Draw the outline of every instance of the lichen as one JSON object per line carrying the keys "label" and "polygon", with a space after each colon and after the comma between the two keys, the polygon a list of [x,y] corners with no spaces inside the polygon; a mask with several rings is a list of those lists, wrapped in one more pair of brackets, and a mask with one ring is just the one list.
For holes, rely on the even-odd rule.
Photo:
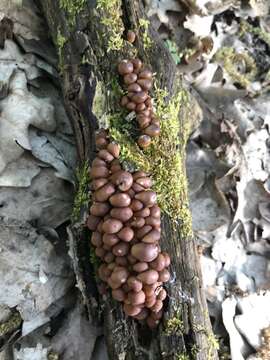
{"label": "lichen", "polygon": [[[222,47],[215,55],[215,60],[222,64],[225,70],[235,83],[239,83],[242,87],[246,88],[255,77],[257,73],[256,63],[252,57],[246,52],[237,53],[234,48],[228,47]],[[245,70],[244,72],[239,70],[238,67],[242,67],[240,66],[244,66]]]}
{"label": "lichen", "polygon": [[19,312],[16,311],[10,316],[8,320],[2,323],[0,323],[0,337],[4,336],[11,333],[20,327],[21,323],[22,323],[22,319]]}
{"label": "lichen", "polygon": [[219,349],[219,344],[218,340],[215,335],[211,332],[209,332],[207,336],[208,350],[207,356],[207,360],[212,360],[214,357],[215,352]]}
{"label": "lichen", "polygon": [[142,33],[142,37],[144,48],[144,49],[148,49],[152,47],[153,43],[153,42],[150,37],[149,38],[148,32],[150,21],[146,19],[141,18],[140,20],[139,18],[139,29],[140,29]]}
{"label": "lichen", "polygon": [[184,324],[182,319],[180,313],[176,313],[175,316],[167,320],[165,326],[165,334],[169,336],[174,335],[182,335],[184,330]]}
{"label": "lichen", "polygon": [[47,356],[47,359],[50,360],[59,360],[59,354],[55,353],[57,352],[51,351],[50,351]]}
{"label": "lichen", "polygon": [[71,27],[72,27],[75,25],[76,19],[77,14],[81,12],[86,3],[86,0],[60,0],[60,8],[61,8],[67,13],[68,17],[68,22]]}
{"label": "lichen", "polygon": [[124,45],[123,34],[124,30],[124,26],[121,17],[122,13],[121,6],[121,0],[97,0],[97,10],[99,10],[101,17],[101,23],[106,27],[106,31],[103,36],[108,39],[107,46],[107,52],[114,51],[118,51],[122,49]]}
{"label": "lichen", "polygon": [[67,40],[61,33],[59,28],[58,27],[57,33],[56,44],[58,51],[59,64],[58,65],[61,74],[63,71],[63,50],[64,46],[67,41]]}
{"label": "lichen", "polygon": [[114,140],[120,144],[121,148],[121,160],[132,164],[135,169],[139,169],[150,174],[153,180],[153,189],[157,192],[158,202],[163,212],[170,216],[173,221],[181,226],[181,230],[184,236],[190,236],[192,233],[192,226],[191,217],[188,204],[187,183],[184,161],[186,143],[189,133],[189,123],[185,120],[183,126],[180,125],[179,117],[182,107],[187,107],[189,102],[187,92],[184,90],[179,91],[166,105],[165,99],[168,92],[155,88],[156,115],[160,118],[161,129],[160,136],[153,141],[149,148],[143,151],[138,146],[133,138],[136,127],[133,121],[127,121],[122,112],[111,114],[108,119],[109,123],[110,133]]}
{"label": "lichen", "polygon": [[80,213],[82,206],[86,206],[89,202],[90,201],[89,186],[90,181],[89,168],[88,162],[87,161],[77,170],[76,174],[78,185],[78,189],[75,196],[74,201],[73,209],[71,217],[72,221],[75,221],[79,219]]}
{"label": "lichen", "polygon": [[255,35],[260,39],[263,41],[270,47],[270,33],[262,30],[261,28],[254,26],[253,26],[246,21],[244,20],[242,20],[240,24],[240,37],[241,37],[248,32]]}
{"label": "lichen", "polygon": [[190,359],[189,355],[185,353],[180,353],[182,354],[176,354],[176,360],[190,360]]}
{"label": "lichen", "polygon": [[261,335],[261,340],[262,344],[255,355],[258,360],[265,360],[270,359],[270,325],[269,327],[262,330]]}

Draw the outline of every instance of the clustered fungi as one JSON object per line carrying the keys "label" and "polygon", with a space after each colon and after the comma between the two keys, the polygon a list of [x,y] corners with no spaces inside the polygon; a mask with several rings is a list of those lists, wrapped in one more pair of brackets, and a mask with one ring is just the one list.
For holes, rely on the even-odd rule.
{"label": "clustered fungi", "polygon": [[[152,86],[152,79],[153,75],[151,71],[144,68],[141,60],[137,58],[136,59],[126,60],[122,60],[118,65],[118,72],[123,77],[123,81],[127,90],[127,94],[122,97],[120,105],[131,111],[135,111],[137,122],[142,133],[138,139],[138,145],[142,148],[146,148],[150,145],[152,137],[157,137],[160,133],[160,124],[158,118],[154,115],[152,100],[148,93]],[[135,41],[135,35],[132,31],[128,31],[128,39],[131,43]]]}
{"label": "clustered fungi", "polygon": [[99,267],[98,272],[99,278],[112,289],[112,298],[123,303],[124,313],[138,320],[146,320],[149,327],[153,328],[157,326],[162,316],[163,310],[163,303],[167,294],[162,285],[169,280],[170,275],[167,269],[170,264],[170,258],[168,254],[161,251],[159,244],[161,228],[160,209],[156,203],[156,193],[151,190],[151,179],[142,171],[131,173],[123,169],[119,161],[120,150],[119,145],[110,142],[107,131],[103,129],[96,134],[97,157],[93,161],[90,175],[92,180],[91,187],[93,194],[93,202],[87,222],[87,226],[92,232],[91,242],[95,249],[95,254],[100,258],[102,263]]}

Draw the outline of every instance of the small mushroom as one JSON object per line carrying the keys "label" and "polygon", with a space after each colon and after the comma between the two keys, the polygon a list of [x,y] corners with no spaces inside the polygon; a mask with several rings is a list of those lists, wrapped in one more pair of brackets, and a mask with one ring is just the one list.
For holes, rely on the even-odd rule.
{"label": "small mushroom", "polygon": [[131,202],[130,207],[134,212],[136,211],[140,211],[143,207],[144,206],[142,202],[138,200],[134,199]]}
{"label": "small mushroom", "polygon": [[133,72],[133,63],[127,60],[122,60],[118,65],[118,71],[120,75],[124,75],[129,74]]}
{"label": "small mushroom", "polygon": [[143,284],[150,285],[156,283],[159,278],[159,273],[157,271],[150,269],[152,270],[148,270],[139,274],[137,277]]}
{"label": "small mushroom", "polygon": [[119,238],[116,235],[112,234],[107,234],[105,233],[102,238],[102,240],[104,244],[109,246],[110,247],[114,246],[115,245],[119,242]]}
{"label": "small mushroom", "polygon": [[[147,243],[156,243],[160,238],[160,232],[154,229],[152,230],[142,238],[142,242]],[[165,261],[164,259],[164,263],[165,265]]]}
{"label": "small mushroom", "polygon": [[103,231],[108,234],[114,234],[120,231],[123,226],[123,223],[116,219],[110,218],[105,221],[104,222],[102,228]]}
{"label": "small mushroom", "polygon": [[135,198],[143,203],[147,206],[149,206],[149,207],[154,205],[157,199],[156,193],[152,191],[143,191],[135,195]]}
{"label": "small mushroom", "polygon": [[165,282],[169,281],[170,277],[170,274],[168,270],[167,269],[163,269],[160,273],[159,271],[159,279],[157,279],[161,282]]}
{"label": "small mushroom", "polygon": [[108,151],[105,149],[103,149],[98,152],[98,157],[106,161],[107,162],[112,162],[110,161],[114,160],[114,156]]}
{"label": "small mushroom", "polygon": [[151,71],[146,69],[146,70],[141,71],[139,74],[139,78],[142,79],[152,79],[153,74],[152,73]]}
{"label": "small mushroom", "polygon": [[104,178],[97,178],[99,179],[94,179],[91,184],[91,185],[93,189],[93,190],[97,190],[103,186],[108,183],[108,179]]}
{"label": "small mushroom", "polygon": [[143,149],[148,147],[151,143],[151,137],[147,135],[141,135],[142,136],[139,136],[138,140],[138,144],[142,149],[143,147]]}
{"label": "small mushroom", "polygon": [[145,262],[139,262],[134,265],[133,266],[133,270],[139,273],[148,270],[148,264]]}
{"label": "small mushroom", "polygon": [[129,304],[124,304],[124,311],[126,315],[134,317],[135,316],[139,314],[141,310],[142,309],[138,306],[134,306]]}
{"label": "small mushroom", "polygon": [[114,208],[110,211],[110,215],[114,218],[120,220],[121,222],[125,222],[132,218],[133,214],[133,211],[129,208],[131,207],[123,207],[121,208]]}
{"label": "small mushroom", "polygon": [[129,274],[128,270],[124,267],[119,267],[115,269],[114,270],[111,275],[111,280],[115,282],[115,283],[119,283],[120,282],[122,284],[126,282],[128,278]]}
{"label": "small mushroom", "polygon": [[161,252],[156,259],[149,264],[150,267],[155,270],[159,272],[163,270],[164,268],[165,270],[166,264],[165,257],[164,257]]}
{"label": "small mushroom", "polygon": [[112,205],[116,207],[126,207],[130,205],[131,201],[131,199],[129,195],[125,193],[118,193],[113,195],[112,195],[109,200]]}
{"label": "small mushroom", "polygon": [[104,203],[94,202],[90,208],[90,213],[95,216],[99,216],[101,217],[106,215],[110,209],[110,205],[108,203],[102,202]]}
{"label": "small mushroom", "polygon": [[150,225],[146,225],[144,226],[137,231],[136,234],[137,238],[140,239],[142,238],[153,229],[152,228]]}
{"label": "small mushroom", "polygon": [[101,218],[90,214],[87,219],[87,226],[91,231],[95,231],[96,230],[99,223],[101,219]]}
{"label": "small mushroom", "polygon": [[92,179],[103,178],[107,178],[109,175],[109,170],[104,166],[93,166],[90,172],[90,176]]}
{"label": "small mushroom", "polygon": [[158,255],[158,247],[154,244],[149,244],[139,243],[134,245],[133,245],[131,249],[131,253],[134,257],[140,261],[145,262],[150,262],[154,260]]}
{"label": "small mushroom", "polygon": [[138,85],[143,89],[143,90],[148,91],[151,89],[152,85],[152,81],[148,79],[141,78],[137,80]]}
{"label": "small mushroom", "polygon": [[154,124],[149,125],[147,128],[144,129],[144,134],[149,135],[151,137],[155,137],[159,135],[160,133],[160,127]]}
{"label": "small mushroom", "polygon": [[122,170],[115,172],[110,178],[113,184],[117,186],[119,190],[124,191],[126,191],[130,189],[133,183],[133,179],[132,175],[128,172],[123,170]]}
{"label": "small mushroom", "polygon": [[125,84],[129,85],[136,82],[137,79],[137,75],[134,73],[130,73],[125,75],[124,76],[124,82]]}
{"label": "small mushroom", "polygon": [[132,98],[132,101],[136,103],[137,104],[144,103],[148,96],[146,92],[142,91],[141,92],[137,92]]}
{"label": "small mushroom", "polygon": [[102,241],[102,237],[100,233],[96,231],[95,230],[92,234],[91,239],[92,246],[93,245],[96,247],[101,247],[103,242]]}
{"label": "small mushroom", "polygon": [[130,276],[127,281],[127,283],[130,289],[134,291],[135,292],[139,292],[141,291],[143,287],[142,282],[138,280],[135,276]]}
{"label": "small mushroom", "polygon": [[102,187],[97,190],[94,195],[95,195],[95,200],[98,202],[103,202],[107,201],[110,196],[115,192],[115,188],[112,184],[108,183]]}
{"label": "small mushroom", "polygon": [[141,92],[142,90],[142,89],[139,84],[135,83],[134,83],[130,85],[129,85],[127,89],[129,93],[130,92],[135,92],[133,93]]}
{"label": "small mushroom", "polygon": [[110,143],[109,145],[108,143],[107,149],[110,154],[115,158],[118,158],[120,154],[120,146],[118,144],[114,143]]}
{"label": "small mushroom", "polygon": [[136,37],[136,35],[134,31],[130,30],[128,30],[127,36],[127,40],[131,43],[133,43],[135,41]]}
{"label": "small mushroom", "polygon": [[145,293],[142,291],[136,292],[134,291],[130,291],[128,294],[128,299],[132,305],[139,305],[144,303],[145,301]]}
{"label": "small mushroom", "polygon": [[121,256],[119,257],[127,255],[129,250],[129,246],[127,242],[120,242],[114,246],[112,251],[115,256]]}
{"label": "small mushroom", "polygon": [[117,236],[122,240],[126,242],[129,242],[133,239],[134,235],[134,231],[129,227],[125,227],[121,229],[119,233],[117,233]]}

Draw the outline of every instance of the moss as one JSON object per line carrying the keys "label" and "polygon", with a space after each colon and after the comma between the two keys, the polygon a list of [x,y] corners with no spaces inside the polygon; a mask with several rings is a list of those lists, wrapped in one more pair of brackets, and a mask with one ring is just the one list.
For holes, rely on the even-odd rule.
{"label": "moss", "polygon": [[17,311],[13,313],[8,320],[0,324],[0,337],[4,336],[11,333],[20,327],[21,323],[22,323],[22,319],[19,313]]}
{"label": "moss", "polygon": [[181,226],[183,236],[190,236],[192,233],[192,226],[191,217],[188,204],[187,181],[184,164],[185,150],[186,142],[190,131],[188,122],[184,122],[186,125],[182,128],[179,121],[179,113],[183,107],[187,107],[189,102],[187,92],[183,90],[179,92],[166,104],[165,99],[167,96],[167,92],[159,89],[155,90],[156,113],[161,121],[161,132],[159,137],[154,140],[149,148],[143,151],[141,150],[133,139],[136,134],[136,126],[134,120],[127,121],[122,112],[109,116],[109,126],[111,135],[121,146],[121,158],[122,162],[126,162],[131,166],[133,170],[139,169],[152,175],[153,183],[153,188],[157,193],[159,206],[174,222]]}
{"label": "moss", "polygon": [[108,38],[107,48],[107,52],[112,51],[118,51],[122,49],[124,45],[124,41],[122,37],[124,30],[124,26],[121,17],[122,13],[121,6],[121,0],[97,0],[97,10],[99,10],[101,17],[101,22],[106,28],[106,32],[104,32],[104,37]]}
{"label": "moss", "polygon": [[67,40],[61,33],[59,28],[58,27],[56,42],[57,47],[58,51],[59,62],[58,66],[61,74],[63,71],[63,49],[65,44]]}
{"label": "moss", "polygon": [[248,32],[255,35],[260,39],[263,41],[270,47],[270,33],[262,30],[261,28],[253,26],[246,21],[244,20],[242,20],[240,24],[240,37],[242,36]]}
{"label": "moss", "polygon": [[83,10],[84,7],[86,3],[86,0],[60,0],[60,8],[61,8],[67,13],[68,17],[68,21],[69,25],[73,27],[75,25],[76,19],[76,15]]}
{"label": "moss", "polygon": [[142,33],[142,37],[144,48],[147,49],[151,48],[153,44],[153,42],[150,37],[149,38],[148,32],[150,21],[142,18],[140,19],[139,20],[139,29],[140,29]]}
{"label": "moss", "polygon": [[169,336],[172,335],[182,335],[184,330],[184,324],[182,319],[180,313],[176,313],[174,317],[171,318],[166,321],[165,330],[165,334]]}
{"label": "moss", "polygon": [[219,344],[218,340],[215,335],[211,332],[212,333],[208,333],[207,339],[208,347],[207,360],[212,360],[214,355],[215,351],[219,349]]}
{"label": "moss", "polygon": [[190,360],[190,359],[189,355],[185,353],[180,353],[182,354],[176,354],[176,360]]}
{"label": "moss", "polygon": [[89,168],[88,162],[86,161],[81,168],[77,170],[76,175],[78,183],[78,189],[75,196],[72,214],[71,216],[73,222],[79,219],[80,213],[82,206],[86,205],[90,202],[89,185],[90,181]]}
{"label": "moss", "polygon": [[[239,83],[242,87],[246,88],[255,77],[257,72],[256,64],[254,60],[247,52],[237,53],[233,48],[229,47],[223,47],[217,52],[215,56],[215,60],[221,63],[226,71],[232,79],[235,82]],[[245,73],[242,72],[237,69],[238,66],[245,66]]]}

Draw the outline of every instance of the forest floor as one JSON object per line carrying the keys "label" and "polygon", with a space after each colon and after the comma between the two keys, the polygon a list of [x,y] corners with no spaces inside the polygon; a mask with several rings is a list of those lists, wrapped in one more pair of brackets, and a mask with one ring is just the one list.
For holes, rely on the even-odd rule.
{"label": "forest floor", "polygon": [[[188,142],[186,163],[189,181],[190,205],[203,275],[204,285],[213,327],[219,346],[219,358],[237,360],[270,359],[270,140],[270,6],[269,1],[209,0],[146,0],[146,8],[148,17],[173,56],[185,85],[194,97],[194,111],[197,115],[199,124]],[[73,204],[76,161],[76,152],[74,138],[61,98],[57,66],[57,54],[48,38],[46,25],[33,1],[0,0],[0,203],[0,360],[43,360],[72,359],[87,360],[103,360],[107,359],[102,330],[89,324],[83,313],[66,243],[68,237],[66,230]],[[5,45],[1,43],[2,29],[10,29]],[[3,25],[5,17],[12,19],[14,27],[8,22]]]}

